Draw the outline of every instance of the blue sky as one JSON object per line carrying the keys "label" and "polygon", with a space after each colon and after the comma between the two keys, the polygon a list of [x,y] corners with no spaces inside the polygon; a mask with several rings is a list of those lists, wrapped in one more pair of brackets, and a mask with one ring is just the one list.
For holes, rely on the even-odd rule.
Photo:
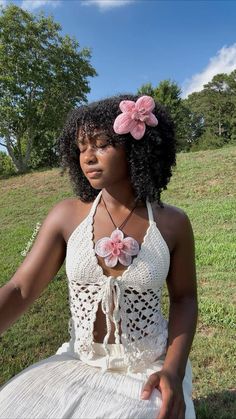
{"label": "blue sky", "polygon": [[[63,34],[68,34],[75,37],[79,42],[81,47],[89,47],[92,51],[92,57],[91,62],[98,74],[97,78],[90,79],[91,92],[88,96],[89,101],[122,92],[135,92],[144,83],[151,82],[155,87],[162,79],[169,79],[177,82],[182,89],[184,98],[193,91],[198,91],[216,74],[222,72],[230,73],[236,66],[236,1],[200,1],[96,0],[66,0],[62,1],[54,0],[21,0],[12,2],[37,14],[41,9],[47,14],[52,14],[57,22],[61,24]],[[1,4],[8,4],[9,0],[0,0]]]}
{"label": "blue sky", "polygon": [[43,9],[46,14],[52,14],[56,20],[61,24],[63,33],[76,37],[82,47],[89,47],[93,50],[91,62],[98,73],[98,77],[90,80],[91,92],[88,98],[92,100],[119,92],[135,92],[144,83],[151,82],[155,87],[162,79],[170,79],[176,81],[182,89],[184,96],[193,89],[197,90],[215,74],[219,72],[229,72],[236,68],[236,1],[144,1],[94,0],[82,1],[68,0],[63,1],[31,0],[13,2],[35,13]]}

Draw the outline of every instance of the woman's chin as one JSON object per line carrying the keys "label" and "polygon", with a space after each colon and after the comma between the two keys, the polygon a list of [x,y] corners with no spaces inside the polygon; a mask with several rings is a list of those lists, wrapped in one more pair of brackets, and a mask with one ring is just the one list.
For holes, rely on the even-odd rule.
{"label": "woman's chin", "polygon": [[90,184],[93,189],[99,189],[99,190],[104,188],[104,182],[101,181],[101,179],[88,179],[88,180]]}

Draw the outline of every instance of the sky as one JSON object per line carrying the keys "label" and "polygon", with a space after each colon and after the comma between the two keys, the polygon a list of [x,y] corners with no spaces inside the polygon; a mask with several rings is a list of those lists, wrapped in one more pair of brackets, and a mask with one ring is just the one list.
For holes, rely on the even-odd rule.
{"label": "sky", "polygon": [[[90,47],[92,56],[91,62],[99,76],[90,79],[91,92],[88,97],[89,101],[98,99],[115,93],[128,92],[135,93],[142,84],[150,82],[156,87],[161,80],[168,79],[175,81],[181,87],[183,98],[194,91],[199,91],[216,74],[222,72],[230,73],[236,66],[236,1],[204,1],[112,0],[20,0],[12,2],[34,13],[44,11],[46,15],[53,15],[55,20],[61,24],[63,34],[68,34],[75,37],[79,42],[81,48]],[[0,3],[9,4],[9,0],[0,0]]]}
{"label": "sky", "polygon": [[[91,49],[91,63],[99,75],[89,79],[91,92],[87,95],[89,102],[111,95],[119,93],[136,93],[138,88],[142,85],[150,82],[155,87],[164,79],[175,81],[181,89],[183,99],[194,91],[200,91],[206,83],[210,81],[214,75],[222,72],[229,73],[236,68],[236,1],[203,1],[199,1],[117,0],[20,0],[11,2],[35,14],[43,10],[46,15],[53,15],[54,19],[61,25],[63,35],[67,34],[77,39],[81,48],[86,47]],[[1,4],[6,5],[11,3],[7,0],[0,0]]]}

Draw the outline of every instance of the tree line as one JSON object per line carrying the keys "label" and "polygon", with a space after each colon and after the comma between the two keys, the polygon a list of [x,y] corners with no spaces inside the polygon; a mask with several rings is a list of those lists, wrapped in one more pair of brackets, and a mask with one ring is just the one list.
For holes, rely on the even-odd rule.
{"label": "tree line", "polygon": [[156,100],[165,105],[174,120],[176,132],[178,151],[193,151],[197,150],[221,147],[227,144],[236,144],[236,69],[229,74],[224,73],[215,75],[209,83],[205,84],[200,92],[195,92],[191,94],[185,99],[181,99],[181,90],[177,83],[167,80],[161,81],[155,89],[150,83],[144,85],[138,90],[138,94],[149,94]]}
{"label": "tree line", "polygon": [[[46,17],[42,14],[34,15],[12,4],[1,9],[0,20],[0,144],[7,149],[8,154],[0,152],[0,174],[17,173],[25,173],[31,170],[46,167],[55,167],[59,165],[57,145],[57,139],[69,111],[80,104],[87,102],[87,95],[90,91],[88,78],[96,76],[96,71],[90,63],[91,53],[89,49],[85,48],[81,49],[77,40],[66,35],[61,36],[61,26],[50,17]],[[170,113],[175,125],[178,151],[192,151],[202,149],[213,148],[236,142],[236,69],[230,74],[218,74],[199,92],[192,93],[186,100],[181,98],[181,89],[176,82],[168,80],[163,80],[155,87],[150,83],[142,85],[138,90],[137,94],[148,94],[164,105]]]}

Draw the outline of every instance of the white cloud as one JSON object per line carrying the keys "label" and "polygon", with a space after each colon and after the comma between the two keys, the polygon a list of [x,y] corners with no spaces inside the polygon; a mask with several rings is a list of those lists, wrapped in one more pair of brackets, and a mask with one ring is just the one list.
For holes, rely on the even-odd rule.
{"label": "white cloud", "polygon": [[1,6],[5,7],[7,2],[6,0],[0,0],[0,6]]}
{"label": "white cloud", "polygon": [[185,80],[182,87],[182,97],[185,98],[190,94],[194,92],[197,92],[203,89],[203,85],[209,83],[215,74],[224,73],[228,74],[236,69],[236,43],[228,47],[226,45],[218,51],[216,55],[210,58],[209,62],[205,69],[201,72],[194,75],[189,79]]}
{"label": "white cloud", "polygon": [[133,0],[82,0],[82,4],[86,6],[91,6],[95,5],[99,7],[101,11],[102,10],[106,10],[111,9],[113,8],[127,5],[135,1]]}
{"label": "white cloud", "polygon": [[34,10],[41,7],[45,6],[49,6],[47,5],[54,7],[54,8],[60,5],[61,1],[59,0],[23,0],[21,4],[21,6],[23,9]]}

